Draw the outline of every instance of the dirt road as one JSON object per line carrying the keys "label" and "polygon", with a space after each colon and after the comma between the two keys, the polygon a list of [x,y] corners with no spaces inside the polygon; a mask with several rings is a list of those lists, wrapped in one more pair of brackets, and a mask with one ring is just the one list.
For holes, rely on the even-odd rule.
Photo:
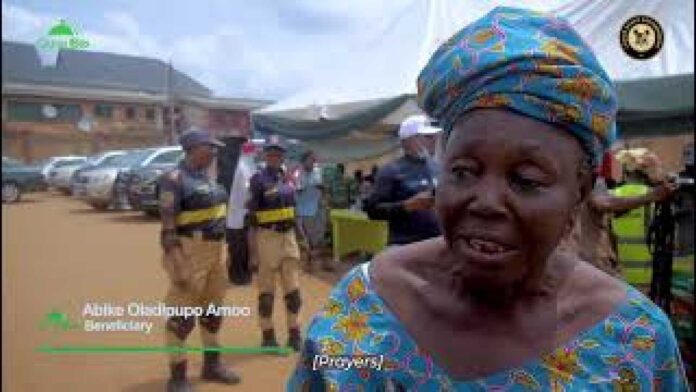
{"label": "dirt road", "polygon": [[[155,321],[153,332],[88,332],[84,330],[82,312],[86,303],[107,303],[124,306],[132,302],[155,304],[162,299],[168,285],[161,267],[158,240],[159,223],[136,212],[96,212],[75,199],[44,193],[26,196],[26,200],[16,204],[2,206],[2,319],[3,391],[121,391],[130,392],[163,391],[168,374],[166,354],[134,352],[124,353],[79,353],[61,354],[38,352],[40,346],[163,346],[163,319],[135,317],[129,319]],[[262,354],[223,354],[224,359],[243,377],[242,385],[224,387],[202,382],[199,378],[201,361],[200,354],[190,354],[190,376],[199,391],[281,391],[297,357]],[[220,335],[223,346],[257,347],[261,337],[256,325],[256,291],[254,286],[240,288],[229,287],[225,306],[250,306],[253,313],[250,318],[226,318]],[[333,274],[303,274],[301,278],[304,300],[303,325],[319,309],[340,272]],[[41,324],[50,312],[68,317],[80,327],[69,331],[56,328],[59,323]],[[279,341],[285,343],[284,305],[277,297],[274,314]],[[201,347],[197,328],[192,334],[189,345]]]}

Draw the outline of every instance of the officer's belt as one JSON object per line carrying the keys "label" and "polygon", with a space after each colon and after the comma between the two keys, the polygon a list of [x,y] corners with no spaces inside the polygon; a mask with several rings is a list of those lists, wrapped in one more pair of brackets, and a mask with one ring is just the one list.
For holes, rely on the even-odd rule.
{"label": "officer's belt", "polygon": [[181,226],[186,225],[199,223],[211,220],[224,218],[226,215],[226,204],[223,203],[209,208],[180,212],[176,217],[176,224]]}
{"label": "officer's belt", "polygon": [[258,224],[265,224],[285,221],[294,219],[295,215],[294,207],[288,207],[286,208],[277,209],[258,211],[256,213],[256,219]]}

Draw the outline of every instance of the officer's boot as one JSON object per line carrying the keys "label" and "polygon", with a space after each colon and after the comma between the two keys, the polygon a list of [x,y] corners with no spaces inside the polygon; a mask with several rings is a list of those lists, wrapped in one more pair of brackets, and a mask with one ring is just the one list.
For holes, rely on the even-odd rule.
{"label": "officer's boot", "polygon": [[239,376],[231,370],[225,367],[220,361],[220,352],[204,352],[204,360],[201,377],[203,380],[221,383],[230,385],[239,383],[241,380]]}
{"label": "officer's boot", "polygon": [[290,328],[289,330],[288,341],[288,346],[292,348],[293,348],[293,350],[297,352],[301,351],[302,345],[302,340],[300,330],[299,328]]}
{"label": "officer's boot", "polygon": [[186,373],[187,369],[187,361],[186,360],[179,362],[170,364],[171,377],[167,384],[167,392],[191,392],[194,390],[192,385],[188,381]]}
{"label": "officer's boot", "polygon": [[275,333],[274,329],[270,329],[262,331],[262,347],[278,347],[279,345],[276,339]]}

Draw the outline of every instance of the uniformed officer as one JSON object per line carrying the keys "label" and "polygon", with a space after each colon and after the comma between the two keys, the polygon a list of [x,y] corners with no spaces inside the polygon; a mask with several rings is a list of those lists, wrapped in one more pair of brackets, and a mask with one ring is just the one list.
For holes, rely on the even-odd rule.
{"label": "uniformed officer", "polygon": [[[201,307],[206,311],[211,304],[217,307],[222,304],[227,283],[224,259],[224,241],[227,195],[223,187],[210,178],[206,172],[216,156],[216,148],[224,145],[201,129],[191,129],[180,136],[179,140],[185,152],[185,158],[176,169],[164,175],[160,180],[160,204],[162,224],[161,243],[164,251],[163,264],[172,282],[165,300],[167,307]],[[221,365],[219,352],[205,350],[201,377],[205,380],[229,384],[239,383],[239,376]],[[195,317],[172,316],[168,319],[166,325],[166,347],[183,347],[186,339],[195,326]],[[167,391],[190,391],[192,387],[186,378],[187,360],[183,351],[170,354],[171,377],[167,387]],[[207,348],[219,346],[217,337],[222,321],[221,316],[209,315],[198,318],[203,345]]]}
{"label": "uniformed officer", "polygon": [[253,175],[250,181],[251,198],[248,206],[252,224],[255,228],[258,256],[259,322],[263,337],[261,346],[268,347],[278,346],[272,319],[273,307],[276,287],[275,280],[279,274],[286,307],[288,334],[288,345],[297,351],[301,349],[301,340],[299,322],[299,313],[301,302],[298,279],[300,254],[295,232],[295,190],[282,167],[286,148],[280,141],[275,140],[268,143],[263,147],[265,167]]}
{"label": "uniformed officer", "polygon": [[438,169],[434,155],[436,150],[437,136],[441,129],[431,125],[426,116],[415,115],[403,120],[398,133],[405,154],[381,168],[377,174],[376,183],[370,197],[366,200],[365,209],[370,219],[387,220],[389,227],[389,245],[403,245],[435,237],[440,235],[440,229],[434,209],[434,193]]}

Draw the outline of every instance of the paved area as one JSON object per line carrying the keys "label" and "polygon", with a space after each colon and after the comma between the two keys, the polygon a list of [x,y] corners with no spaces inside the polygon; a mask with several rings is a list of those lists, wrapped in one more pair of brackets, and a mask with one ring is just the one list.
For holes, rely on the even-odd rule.
{"label": "paved area", "polygon": [[[86,303],[107,303],[125,305],[132,302],[155,304],[162,299],[168,284],[160,263],[159,222],[136,212],[98,212],[77,200],[51,193],[28,194],[20,204],[2,205],[2,321],[3,391],[119,391],[130,392],[163,391],[168,373],[166,355],[162,353],[85,353],[55,354],[38,352],[40,346],[163,346],[163,321],[159,318],[129,318],[155,322],[152,332],[86,332],[81,323],[78,330],[60,330],[55,324],[41,325],[50,312],[61,313],[74,322],[83,322],[81,315]],[[237,386],[219,386],[202,382],[199,378],[201,359],[199,354],[191,354],[191,376],[199,391],[281,391],[298,355],[278,356],[263,354],[225,354],[223,359],[237,370],[244,382]],[[225,319],[220,341],[227,346],[255,347],[260,343],[260,333],[256,326],[256,291],[254,286],[229,288],[225,306],[251,306],[253,317]],[[323,304],[333,284],[347,267],[335,273],[318,272],[301,276],[305,305],[302,313],[303,325]],[[286,341],[283,312],[276,311],[274,316],[281,344]],[[200,347],[200,338],[196,329],[191,336],[190,345]],[[274,308],[283,310],[284,305],[278,297]]]}

